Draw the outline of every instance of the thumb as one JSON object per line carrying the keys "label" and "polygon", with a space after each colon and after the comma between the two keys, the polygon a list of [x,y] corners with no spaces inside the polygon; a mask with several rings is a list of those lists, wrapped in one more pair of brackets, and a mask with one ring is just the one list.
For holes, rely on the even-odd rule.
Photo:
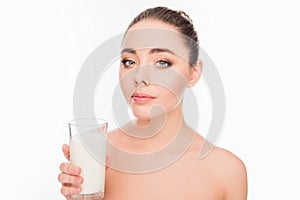
{"label": "thumb", "polygon": [[64,154],[64,155],[69,162],[70,160],[70,150],[69,145],[65,144],[62,146],[62,150]]}

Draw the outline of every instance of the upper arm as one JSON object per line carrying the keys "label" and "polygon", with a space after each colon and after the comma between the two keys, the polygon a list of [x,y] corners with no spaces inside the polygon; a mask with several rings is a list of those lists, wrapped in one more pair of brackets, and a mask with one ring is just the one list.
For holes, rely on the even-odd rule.
{"label": "upper arm", "polygon": [[222,179],[225,191],[225,200],[246,200],[247,198],[247,173],[246,168],[243,162],[237,157],[228,151],[227,154],[226,162],[223,173],[223,177]]}

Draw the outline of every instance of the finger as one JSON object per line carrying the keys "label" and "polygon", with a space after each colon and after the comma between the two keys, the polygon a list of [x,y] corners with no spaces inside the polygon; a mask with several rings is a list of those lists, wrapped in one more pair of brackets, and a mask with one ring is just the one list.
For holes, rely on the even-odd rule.
{"label": "finger", "polygon": [[63,173],[60,173],[58,177],[59,182],[61,182],[64,186],[68,186],[73,185],[78,186],[83,182],[83,178],[79,176],[74,176]]}
{"label": "finger", "polygon": [[67,162],[65,162],[61,164],[60,167],[60,171],[66,174],[73,175],[80,175],[81,171],[80,167],[79,167]]}
{"label": "finger", "polygon": [[70,161],[70,150],[69,145],[65,144],[62,146],[62,150],[64,154],[64,155],[67,159],[68,160]]}
{"label": "finger", "polygon": [[81,188],[79,187],[63,186],[62,185],[61,192],[65,197],[69,197],[67,196],[74,194],[79,194],[81,190]]}

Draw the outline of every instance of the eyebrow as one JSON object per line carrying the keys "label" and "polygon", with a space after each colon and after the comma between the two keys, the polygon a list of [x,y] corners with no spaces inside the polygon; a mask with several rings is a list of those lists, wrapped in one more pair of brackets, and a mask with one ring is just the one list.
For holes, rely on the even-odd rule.
{"label": "eyebrow", "polygon": [[[154,48],[150,50],[149,53],[149,54],[160,53],[165,52],[170,53],[175,55],[176,54],[172,51],[168,49],[164,48]],[[121,54],[126,53],[138,54],[135,52],[137,51],[131,48],[124,48],[121,52]]]}

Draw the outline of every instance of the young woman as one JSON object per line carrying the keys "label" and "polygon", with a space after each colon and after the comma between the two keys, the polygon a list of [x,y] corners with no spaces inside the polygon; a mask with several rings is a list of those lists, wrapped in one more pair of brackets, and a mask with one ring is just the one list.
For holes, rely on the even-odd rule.
{"label": "young woman", "polygon": [[[129,123],[124,126],[112,131],[108,135],[108,156],[110,161],[106,171],[105,200],[127,200],[159,199],[164,200],[168,199],[209,200],[245,200],[247,196],[247,178],[245,166],[241,160],[227,150],[216,147],[203,159],[199,159],[198,155],[200,146],[204,142],[204,138],[185,123],[182,110],[182,99],[185,88],[192,87],[197,83],[201,75],[202,63],[198,58],[199,50],[197,33],[194,29],[191,19],[183,11],[177,11],[164,7],[156,7],[145,10],[134,19],[128,28],[122,44],[121,59],[119,74],[120,82],[124,95],[136,117],[135,121]],[[84,181],[80,175],[80,168],[66,162],[60,165],[61,174],[57,177],[62,184],[61,192],[67,199],[71,199],[69,195],[80,193],[80,184]],[[113,152],[114,147],[135,154],[142,154],[146,155],[164,149],[168,145],[168,150],[160,154],[151,162],[145,164],[136,160],[127,160],[122,171],[122,161],[118,162],[118,153]],[[69,160],[69,145],[63,145],[63,153]],[[167,164],[162,162],[175,155],[180,155]],[[179,134],[181,142],[170,145]],[[191,141],[187,148],[181,146],[183,141]],[[144,173],[141,172],[141,164],[145,168]],[[139,174],[127,169],[139,170]],[[134,31],[141,31],[137,35]]]}

